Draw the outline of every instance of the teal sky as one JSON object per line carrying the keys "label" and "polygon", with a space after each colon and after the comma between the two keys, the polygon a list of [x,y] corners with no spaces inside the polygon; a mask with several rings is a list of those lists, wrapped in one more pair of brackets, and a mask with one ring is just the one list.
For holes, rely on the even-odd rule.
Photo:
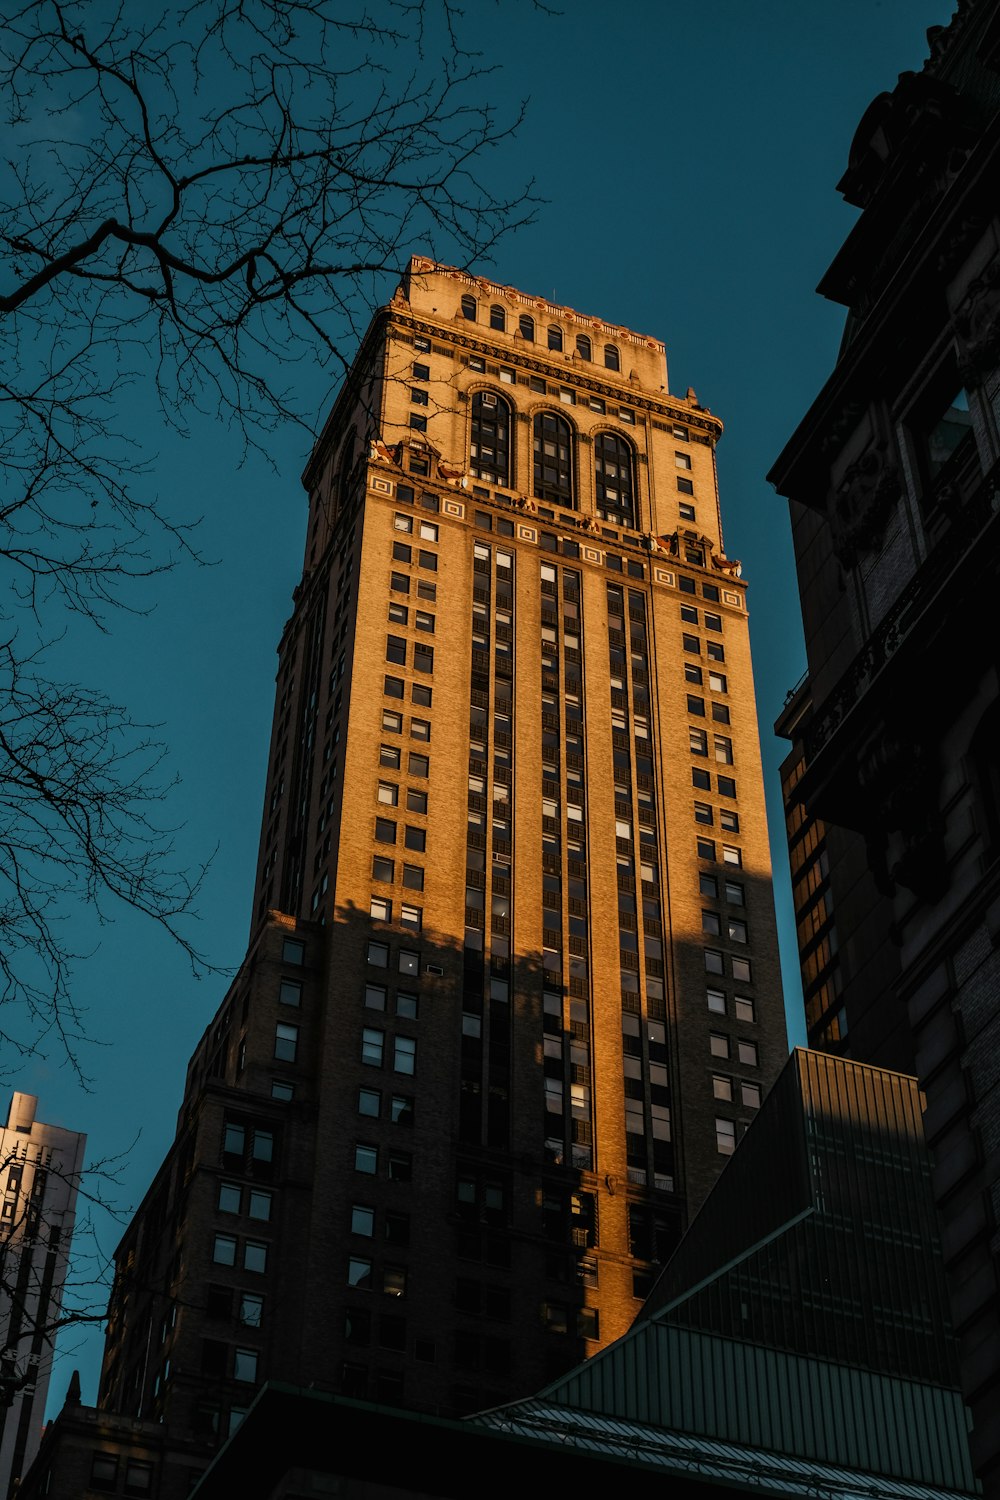
{"label": "teal sky", "polygon": [[[718,462],[727,553],[741,559],[750,588],[751,628],[792,1041],[804,1041],[776,769],[783,753],[770,728],[805,665],[787,511],[763,477],[824,380],[836,356],[844,314],[813,291],[857,215],[835,193],[855,128],[869,101],[926,57],[925,28],[948,20],[951,0],[702,0],[634,0],[614,8],[595,0],[563,0],[562,14],[546,14],[523,3],[470,0],[467,19],[490,73],[482,93],[512,112],[528,98],[526,123],[485,162],[500,185],[533,176],[541,203],[535,226],[521,231],[479,268],[496,279],[665,340],[671,391],[689,387],[727,424]],[[119,620],[105,638],[79,628],[62,646],[64,664],[130,707],[137,721],[158,725],[180,782],[167,803],[180,858],[192,863],[214,852],[194,941],[221,970],[239,964],[247,936],[272,703],[274,651],[300,568],[305,512],[299,478],[307,450],[300,431],[276,435],[269,457],[240,463],[240,449],[224,427],[201,420],[185,444],[162,430],[154,409],[137,391],[132,418],[155,459],[155,487],[176,515],[204,514],[200,546],[214,566],[182,569],[152,585],[149,614]],[[85,1093],[57,1056],[22,1069],[15,1086],[39,1094],[42,1119],[89,1133],[91,1161],[116,1155],[133,1143],[117,1195],[124,1208],[138,1202],[172,1137],[187,1058],[227,987],[226,974],[195,982],[182,955],[148,924],[125,918],[99,931],[80,921],[75,991],[98,1041],[82,1058],[93,1087]],[[68,1341],[50,1393],[50,1409],[60,1407],[72,1366],[81,1367],[85,1400],[95,1400],[102,1339],[100,1331]],[[99,1244],[110,1254],[119,1230],[106,1216],[99,1221]]]}

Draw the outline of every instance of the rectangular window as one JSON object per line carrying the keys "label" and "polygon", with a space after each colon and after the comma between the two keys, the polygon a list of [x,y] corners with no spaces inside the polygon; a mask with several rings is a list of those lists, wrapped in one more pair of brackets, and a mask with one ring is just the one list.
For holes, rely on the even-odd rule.
{"label": "rectangular window", "polygon": [[[412,559],[412,550],[409,544],[401,542],[394,542],[392,548],[392,556],[394,560],[410,564]],[[409,584],[407,579],[407,593]],[[397,578],[400,575],[392,575]]]}
{"label": "rectangular window", "polygon": [[709,773],[703,769],[696,767],[692,767],[692,783],[695,788],[709,790],[711,789],[711,777]]}
{"label": "rectangular window", "polygon": [[427,418],[421,413],[411,412],[409,421],[409,425],[411,429],[421,433],[427,432]]}
{"label": "rectangular window", "polygon": [[717,1151],[721,1154],[730,1155],[735,1150],[736,1142],[736,1127],[733,1121],[720,1118],[716,1118],[715,1124],[716,1130]]}
{"label": "rectangular window", "polygon": [[716,722],[729,724],[731,720],[730,711],[728,705],[713,701],[712,704],[712,719]]}
{"label": "rectangular window", "polygon": [[731,798],[735,798],[737,794],[736,787],[736,783],[734,778],[726,776],[720,774],[717,778],[717,786],[719,795]]}
{"label": "rectangular window", "polygon": [[733,957],[731,960],[731,966],[733,978],[739,982],[746,983],[752,982],[751,967],[749,960]]}
{"label": "rectangular window", "polygon": [[382,728],[384,732],[401,733],[402,729],[402,716],[399,712],[387,710],[383,710],[382,717]]}
{"label": "rectangular window", "polygon": [[408,576],[398,572],[391,572],[390,584],[391,590],[405,594],[409,594],[410,588],[410,580]]}
{"label": "rectangular window", "polygon": [[715,861],[716,855],[716,851],[714,842],[710,840],[702,838],[698,838],[696,842],[696,848],[697,856],[701,859]]}
{"label": "rectangular window", "polygon": [[434,633],[435,629],[435,616],[432,612],[417,610],[415,616],[415,625],[416,629],[427,633]]}
{"label": "rectangular window", "polygon": [[390,634],[387,638],[386,653],[386,660],[394,664],[406,664],[406,640]]}
{"label": "rectangular window", "polygon": [[361,1289],[370,1289],[372,1280],[372,1263],[369,1259],[353,1257],[348,1261],[348,1285]]}
{"label": "rectangular window", "polygon": [[382,818],[377,818],[375,824],[375,839],[380,842],[391,844],[396,844],[397,826],[395,822]]}
{"label": "rectangular window", "polygon": [[733,764],[733,748],[731,738],[718,734],[713,735],[714,755],[716,762],[729,765]]}
{"label": "rectangular window", "polygon": [[741,1040],[738,1043],[738,1053],[739,1061],[744,1065],[756,1067],[759,1061],[757,1044],[751,1041]]}
{"label": "rectangular window", "polygon": [[741,1022],[746,1023],[751,1023],[755,1022],[755,1009],[754,1002],[749,998],[737,996],[735,999],[735,1011],[737,1019]]}
{"label": "rectangular window", "polygon": [[675,451],[675,467],[681,470],[690,471],[692,466],[691,456],[685,452]]}
{"label": "rectangular window", "polygon": [[684,670],[685,680],[697,685],[701,685],[703,680],[702,668],[693,663],[685,663]]}
{"label": "rectangular window", "polygon": [[407,809],[411,812],[422,814],[426,814],[428,804],[427,793],[410,788],[407,792],[406,805]]}
{"label": "rectangular window", "polygon": [[424,868],[409,864],[403,864],[403,886],[421,892],[424,888]]}
{"label": "rectangular window", "polygon": [[[701,914],[702,922],[702,931],[715,935],[720,935],[721,931],[721,920],[719,914],[710,910],[703,910]],[[720,969],[715,972],[721,972]]]}
{"label": "rectangular window", "polygon": [[394,1072],[410,1075],[415,1074],[416,1039],[398,1036],[394,1039]]}
{"label": "rectangular window", "polygon": [[726,997],[724,991],[709,988],[706,993],[707,997],[707,1005],[709,1012],[717,1014],[726,1014]]}
{"label": "rectangular window", "polygon": [[266,1272],[268,1248],[266,1244],[246,1240],[243,1247],[243,1268],[247,1271],[262,1274]]}
{"label": "rectangular window", "polygon": [[392,920],[392,901],[386,898],[373,896],[370,901],[370,917],[374,920],[388,922]]}
{"label": "rectangular window", "polygon": [[732,1102],[733,1094],[731,1078],[721,1075],[713,1075],[713,1097],[724,1102]]}
{"label": "rectangular window", "polygon": [[262,1327],[264,1299],[262,1295],[245,1292],[241,1292],[239,1298],[239,1304],[238,1321],[244,1326],[254,1328]]}
{"label": "rectangular window", "polygon": [[719,632],[721,632],[723,627],[721,616],[717,614],[706,611],[704,617],[704,621],[706,628]]}
{"label": "rectangular window", "polygon": [[427,778],[429,774],[429,758],[425,755],[419,753],[411,752],[408,759],[408,771],[411,776],[415,776],[421,778]]}
{"label": "rectangular window", "polygon": [[736,847],[723,844],[723,859],[724,863],[737,867],[742,867],[742,857],[741,850]]}
{"label": "rectangular window", "polygon": [[679,513],[680,519],[692,522],[696,521],[696,513],[694,505],[688,502],[679,502]]}
{"label": "rectangular window", "polygon": [[376,856],[372,863],[372,878],[377,881],[385,883],[392,883],[394,878],[394,860]]}
{"label": "rectangular window", "polygon": [[282,947],[282,961],[287,964],[291,964],[299,966],[305,963],[305,943],[292,939],[284,939]]}
{"label": "rectangular window", "polygon": [[412,516],[395,512],[393,520],[393,527],[395,531],[410,535],[413,531],[413,520]]}
{"label": "rectangular window", "polygon": [[728,1037],[723,1034],[710,1033],[710,1051],[712,1056],[723,1058],[728,1058],[730,1054]]}
{"label": "rectangular window", "polygon": [[403,926],[417,932],[422,929],[422,909],[413,905],[403,904],[400,909],[400,921]]}
{"label": "rectangular window", "polygon": [[365,1007],[381,1011],[386,1009],[387,990],[385,986],[370,984],[365,985],[364,1001]]}
{"label": "rectangular window", "polygon": [[412,377],[416,380],[429,380],[430,376],[430,368],[426,363],[418,362],[414,362],[412,369]]}
{"label": "rectangular window", "polygon": [[711,641],[706,642],[706,651],[709,658],[716,661],[723,662],[725,658],[724,646],[722,642]]}
{"label": "rectangular window", "polygon": [[716,950],[706,949],[704,953],[704,963],[706,972],[720,975],[724,973],[723,957],[722,953]]}
{"label": "rectangular window", "polygon": [[687,710],[690,714],[701,717],[705,717],[705,703],[703,698],[693,695],[687,695]]}
{"label": "rectangular window", "polygon": [[286,1024],[277,1024],[274,1047],[274,1056],[276,1060],[293,1063],[296,1061],[299,1027]]}
{"label": "rectangular window", "polygon": [[417,1019],[418,1013],[418,996],[413,993],[401,990],[397,992],[395,1003],[395,1014],[399,1017],[407,1019]]}
{"label": "rectangular window", "polygon": [[379,1091],[368,1089],[359,1090],[357,1111],[360,1116],[377,1118],[380,1113],[381,1095]]}
{"label": "rectangular window", "polygon": [[217,1234],[214,1239],[213,1258],[214,1263],[230,1267],[235,1265],[237,1241],[235,1237],[221,1234]]}
{"label": "rectangular window", "polygon": [[414,739],[426,742],[430,740],[431,736],[431,726],[430,722],[422,719],[414,718],[410,722],[410,736]]}
{"label": "rectangular window", "polygon": [[373,1208],[363,1205],[354,1204],[351,1211],[351,1233],[371,1238],[374,1234],[375,1212]]}
{"label": "rectangular window", "polygon": [[384,1036],[381,1031],[374,1028],[364,1028],[362,1036],[362,1062],[369,1066],[382,1067]]}
{"label": "rectangular window", "polygon": [[378,1165],[378,1150],[376,1146],[357,1144],[355,1148],[355,1158],[354,1167],[357,1172],[369,1175],[377,1175]]}
{"label": "rectangular window", "polygon": [[398,973],[413,976],[418,975],[420,970],[419,953],[404,949],[399,951],[398,960]]}
{"label": "rectangular window", "polygon": [[398,803],[398,786],[394,784],[380,781],[378,784],[377,799],[380,804],[391,806],[396,806]]}
{"label": "rectangular window", "polygon": [[697,624],[698,622],[698,611],[696,607],[690,605],[682,604],[680,607],[680,617],[683,622]]}
{"label": "rectangular window", "polygon": [[420,406],[428,406],[429,402],[429,394],[427,390],[417,387],[412,387],[410,394],[411,403]]}
{"label": "rectangular window", "polygon": [[404,840],[406,848],[419,852],[425,851],[426,845],[426,830],[406,824]]}
{"label": "rectangular window", "polygon": [[426,707],[430,707],[432,702],[432,688],[426,684],[413,682],[411,685],[411,702],[415,705]]}
{"label": "rectangular window", "polygon": [[250,1218],[266,1221],[271,1220],[272,1200],[272,1194],[266,1190],[252,1188],[249,1193],[248,1208],[248,1214]]}
{"label": "rectangular window", "polygon": [[404,695],[404,683],[403,679],[393,676],[387,675],[384,678],[384,695],[396,699],[402,699]]}
{"label": "rectangular window", "polygon": [[744,1107],[755,1109],[760,1108],[761,1098],[761,1090],[759,1085],[743,1081],[740,1086],[741,1092],[741,1100]]}
{"label": "rectangular window", "polygon": [[701,824],[710,825],[714,822],[713,811],[711,805],[700,802],[694,802],[694,813],[695,821]]}
{"label": "rectangular window", "polygon": [[714,691],[723,693],[727,693],[727,679],[725,675],[710,670],[709,675],[709,686]]}
{"label": "rectangular window", "polygon": [[720,825],[725,831],[739,832],[739,817],[738,813],[730,809],[720,809]]}
{"label": "rectangular window", "polygon": [[732,918],[728,919],[728,933],[731,941],[743,944],[747,943],[748,939],[748,931],[747,924],[743,921]]}
{"label": "rectangular window", "polygon": [[421,549],[418,554],[419,566],[428,571],[437,572],[438,558],[436,553]]}
{"label": "rectangular window", "polygon": [[692,497],[694,493],[693,481],[678,474],[677,479],[677,490],[681,493]]}
{"label": "rectangular window", "polygon": [[397,770],[400,769],[400,763],[401,759],[399,746],[381,745],[380,749],[379,762],[382,766]]}

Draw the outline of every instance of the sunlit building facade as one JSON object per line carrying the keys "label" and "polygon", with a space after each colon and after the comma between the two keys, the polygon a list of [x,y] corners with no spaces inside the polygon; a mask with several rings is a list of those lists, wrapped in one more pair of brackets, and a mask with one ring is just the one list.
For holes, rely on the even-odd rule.
{"label": "sunlit building facade", "polygon": [[120,1247],[100,1402],[107,1411],[164,1421],[193,1456],[213,1451],[269,1378],[451,1416],[532,1390],[627,1330],[656,1272],[717,1177],[786,1056],[744,581],[724,553],[713,459],[722,424],[693,395],[670,395],[662,343],[464,273],[418,259],[369,329],[304,476],[309,502],[305,567],[281,643],[251,942],[247,960],[191,1062],[176,1142]]}
{"label": "sunlit building facade", "polygon": [[38,1450],[62,1307],[86,1137],[58,1126],[46,1125],[37,1119],[37,1097],[16,1091],[11,1098],[6,1125],[0,1129],[0,1496],[13,1495]]}

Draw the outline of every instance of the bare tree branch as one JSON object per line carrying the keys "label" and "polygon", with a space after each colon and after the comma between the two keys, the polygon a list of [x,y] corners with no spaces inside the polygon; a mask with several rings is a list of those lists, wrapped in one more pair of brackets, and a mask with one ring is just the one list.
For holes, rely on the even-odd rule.
{"label": "bare tree branch", "polygon": [[9,582],[0,636],[0,1036],[22,1054],[49,1038],[74,1056],[85,1026],[69,992],[73,956],[60,928],[73,900],[89,904],[105,922],[122,902],[164,926],[199,966],[185,928],[202,874],[176,870],[170,829],[157,816],[168,787],[159,748],[98,692],[62,682],[45,657],[58,654],[62,614],[105,630],[115,608],[148,607],[148,582],[181,559],[197,559],[190,518],[171,516],[151,491],[152,451],[122,420],[130,396],[149,390],[169,428],[186,435],[193,414],[216,414],[259,452],[278,424],[299,423],[305,445],[372,309],[414,252],[462,264],[483,263],[503,236],[532,219],[531,192],[498,188],[496,149],[520,123],[519,108],[504,120],[489,101],[492,70],[463,43],[463,13],[449,0],[384,0],[371,10],[350,0],[181,0],[149,7],[122,0],[14,0],[0,35],[0,89],[6,112],[6,154],[0,162],[0,434],[6,461],[0,488],[0,562]]}

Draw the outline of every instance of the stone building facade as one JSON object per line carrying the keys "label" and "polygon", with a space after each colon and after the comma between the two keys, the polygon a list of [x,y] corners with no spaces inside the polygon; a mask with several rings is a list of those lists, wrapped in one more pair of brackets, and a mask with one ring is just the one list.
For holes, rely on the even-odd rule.
{"label": "stone building facade", "polygon": [[707,1194],[786,1056],[744,581],[723,549],[714,458],[722,423],[693,396],[671,396],[661,343],[445,266],[414,260],[391,303],[376,314],[304,475],[309,509],[304,571],[279,648],[275,709],[249,955],[190,1064],[176,1141],[120,1248],[99,1406],[124,1418],[161,1421],[189,1456],[208,1455],[235,1426],[266,1378],[449,1416],[532,1391],[627,1330],[656,1271]]}
{"label": "stone building facade", "polygon": [[798,764],[789,802],[821,829],[827,852],[822,919],[836,936],[838,978],[809,1021],[816,1042],[862,1060],[916,1071],[926,1095],[925,1120],[966,1397],[974,1413],[973,1451],[988,1494],[1000,1487],[1000,1231],[1000,818],[998,637],[992,610],[1000,560],[1000,230],[995,189],[1000,161],[1000,9],[994,0],[963,0],[948,26],[931,29],[929,61],[874,101],[858,127],[840,190],[862,213],[819,288],[849,309],[838,365],[773,469],[772,480],[790,501],[809,665],[805,710],[786,713],[784,727],[798,743],[785,771]]}

